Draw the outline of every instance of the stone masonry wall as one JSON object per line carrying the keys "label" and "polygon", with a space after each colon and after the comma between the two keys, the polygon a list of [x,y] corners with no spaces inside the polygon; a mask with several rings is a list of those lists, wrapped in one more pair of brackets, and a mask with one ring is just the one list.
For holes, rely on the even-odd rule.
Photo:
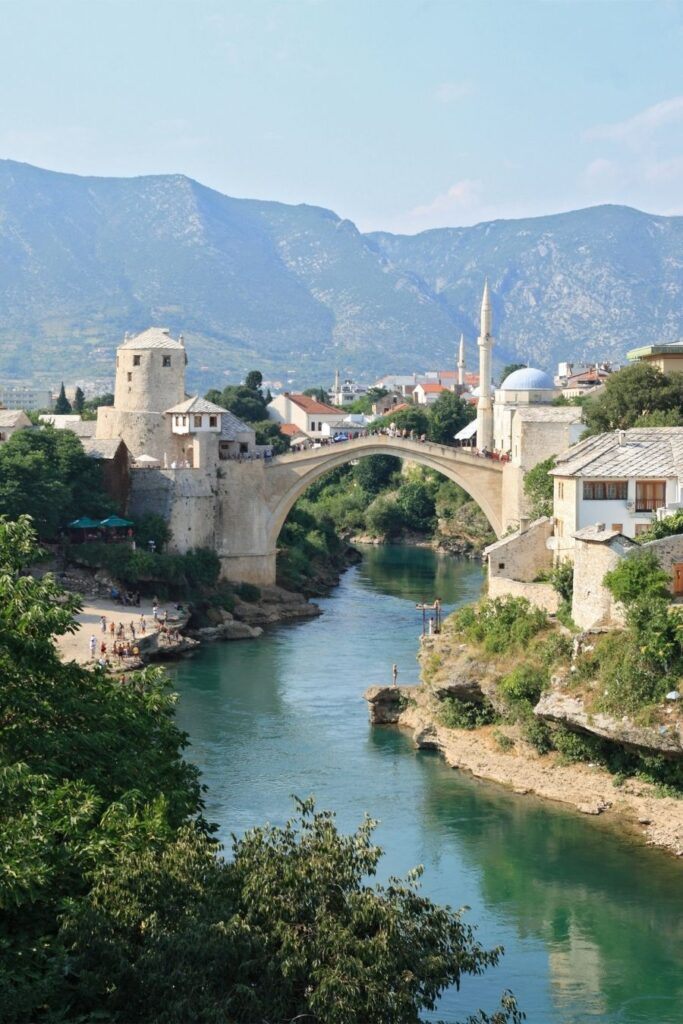
{"label": "stone masonry wall", "polygon": [[488,594],[490,598],[509,596],[526,598],[531,604],[551,614],[555,614],[559,608],[560,600],[559,596],[550,584],[544,583],[521,582],[517,580],[500,577],[489,577]]}

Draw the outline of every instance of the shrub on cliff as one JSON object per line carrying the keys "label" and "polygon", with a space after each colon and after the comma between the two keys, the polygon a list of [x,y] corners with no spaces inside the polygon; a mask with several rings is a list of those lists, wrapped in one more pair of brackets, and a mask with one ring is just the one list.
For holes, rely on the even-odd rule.
{"label": "shrub on cliff", "polygon": [[525,647],[534,636],[547,625],[548,621],[546,613],[530,604],[527,599],[508,596],[484,600],[477,605],[469,605],[455,613],[449,620],[449,629],[462,634],[468,641],[481,645],[486,653],[493,654],[500,653],[517,648]]}

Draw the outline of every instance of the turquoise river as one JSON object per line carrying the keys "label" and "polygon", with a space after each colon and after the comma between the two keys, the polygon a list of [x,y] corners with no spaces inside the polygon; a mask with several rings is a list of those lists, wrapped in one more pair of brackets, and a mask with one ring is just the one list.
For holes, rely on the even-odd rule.
{"label": "turquoise river", "polygon": [[399,665],[399,683],[416,682],[420,620],[414,604],[439,593],[449,609],[475,598],[483,585],[480,565],[410,548],[368,549],[361,564],[348,571],[334,594],[320,602],[325,614],[313,621],[273,629],[258,640],[209,646],[172,670],[180,694],[178,722],[192,738],[188,755],[200,765],[208,786],[207,811],[227,845],[231,836],[264,821],[281,824],[292,812],[291,794],[315,796],[319,806],[336,810],[340,826],[351,831],[366,812],[380,821],[377,836],[386,851],[381,874],[402,874],[416,864],[424,864],[423,890],[437,901],[471,908],[467,918],[478,925],[481,942],[506,947],[500,966],[480,978],[464,980],[461,992],[446,992],[435,1018],[454,1023],[478,1008],[493,1009],[503,988],[513,989],[531,1024],[678,1024],[683,1022],[683,865],[622,835],[611,822],[586,818],[562,808],[473,779],[447,767],[436,755],[415,751],[410,738],[394,728],[370,728],[362,693],[367,685],[389,681],[393,661]]}

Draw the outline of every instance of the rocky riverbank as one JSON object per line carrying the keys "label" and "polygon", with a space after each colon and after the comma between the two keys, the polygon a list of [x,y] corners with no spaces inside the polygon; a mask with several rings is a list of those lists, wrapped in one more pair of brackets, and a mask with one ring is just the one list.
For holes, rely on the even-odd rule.
{"label": "rocky riverbank", "polygon": [[[519,794],[531,794],[565,804],[584,814],[608,816],[651,844],[679,856],[683,855],[683,801],[663,788],[636,776],[615,775],[599,764],[583,761],[569,763],[556,749],[541,754],[524,738],[524,731],[516,724],[503,720],[473,728],[454,728],[444,723],[445,702],[455,700],[472,709],[484,701],[489,707],[502,709],[502,699],[496,688],[498,680],[513,666],[482,658],[465,644],[454,643],[451,635],[425,638],[420,655],[423,683],[416,687],[371,687],[364,695],[369,704],[371,721],[377,725],[395,724],[410,731],[418,748],[438,750],[449,764],[478,777],[504,785]],[[662,708],[662,720],[646,727],[623,717],[619,721],[609,716],[592,714],[584,706],[579,696],[565,691],[565,676],[553,677],[553,687],[542,696],[534,710],[540,720],[557,723],[582,735],[591,735],[623,745],[624,749],[674,759],[682,757],[683,739],[677,708]]]}

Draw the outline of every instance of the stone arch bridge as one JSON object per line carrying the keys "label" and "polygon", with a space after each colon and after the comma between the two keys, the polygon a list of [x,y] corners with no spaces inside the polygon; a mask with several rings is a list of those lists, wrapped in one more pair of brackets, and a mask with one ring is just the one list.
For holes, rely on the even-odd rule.
{"label": "stone arch bridge", "polygon": [[393,455],[434,469],[463,488],[480,506],[498,537],[503,533],[503,482],[507,466],[469,451],[432,442],[422,442],[384,435],[374,435],[332,445],[277,457],[269,461],[223,462],[217,470],[138,470],[134,472],[131,505],[135,512],[155,511],[165,515],[169,521],[175,549],[181,551],[200,546],[212,546],[221,558],[223,574],[226,578],[267,585],[275,582],[277,539],[288,513],[296,501],[319,476],[336,467],[365,456]]}

